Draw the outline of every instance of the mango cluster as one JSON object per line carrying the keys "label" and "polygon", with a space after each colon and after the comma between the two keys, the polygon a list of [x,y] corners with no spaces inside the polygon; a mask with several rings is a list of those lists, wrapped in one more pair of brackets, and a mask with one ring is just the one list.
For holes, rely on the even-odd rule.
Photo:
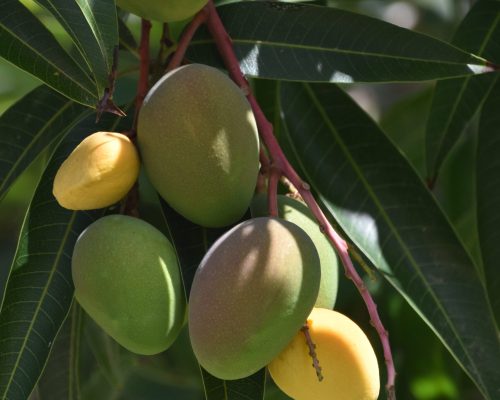
{"label": "mango cluster", "polygon": [[[278,217],[268,217],[266,195],[254,195],[259,167],[259,141],[256,120],[243,93],[224,73],[204,65],[192,64],[175,69],[161,78],[150,90],[138,115],[137,146],[124,135],[111,132],[96,132],[80,143],[61,166],[54,180],[53,192],[60,205],[75,211],[108,207],[123,199],[136,181],[141,165],[160,196],[182,216],[204,227],[231,227],[210,247],[197,268],[189,295],[185,296],[175,248],[165,235],[143,220],[123,215],[108,215],[91,224],[78,238],[72,255],[72,272],[76,298],[85,311],[116,341],[132,352],[148,355],[165,351],[175,340],[187,320],[192,348],[201,366],[214,376],[226,380],[244,378],[267,366],[277,385],[295,400],[375,400],[379,394],[378,362],[368,339],[357,325],[333,309],[336,301],[338,281],[337,255],[320,231],[309,209],[301,201],[278,195]],[[324,378],[320,383],[310,353],[314,345]],[[122,1],[118,4],[140,14],[144,2]],[[204,2],[186,1],[192,15]],[[173,7],[167,18],[178,18]],[[250,208],[251,218],[240,222]]]}

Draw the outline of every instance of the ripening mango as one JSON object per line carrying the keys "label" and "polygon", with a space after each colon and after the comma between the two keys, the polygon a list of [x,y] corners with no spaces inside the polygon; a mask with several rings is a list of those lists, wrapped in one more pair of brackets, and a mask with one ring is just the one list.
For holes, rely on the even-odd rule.
{"label": "ripening mango", "polygon": [[165,22],[171,22],[180,21],[191,17],[200,10],[207,4],[207,0],[117,0],[116,2],[118,6],[127,11],[149,20],[155,20]]}
{"label": "ripening mango", "polygon": [[167,349],[176,338],[185,320],[185,298],[175,251],[167,238],[153,226],[137,218],[121,215],[111,215],[99,219],[82,232],[75,245],[72,260],[72,275],[75,288],[75,297],[84,310],[112,337],[121,345],[134,353],[148,355],[159,353]]}
{"label": "ripening mango", "polygon": [[87,210],[107,207],[121,200],[129,191],[137,179],[140,167],[139,155],[134,145],[127,136],[114,132],[96,132],[84,139],[72,152],[62,164],[56,174],[53,185],[53,194],[60,205],[65,208],[73,210]]}
{"label": "ripening mango", "polygon": [[[296,224],[306,232],[312,240],[318,252],[321,266],[321,279],[319,292],[315,307],[333,309],[336,300],[338,288],[338,259],[335,251],[333,247],[325,236],[320,230],[318,225],[313,215],[307,206],[301,201],[282,195],[278,195],[278,211],[279,217]],[[268,215],[267,195],[262,193],[255,196],[251,204],[251,212],[253,217]]]}
{"label": "ripening mango", "polygon": [[307,320],[308,329],[312,341],[316,346],[315,350],[323,378],[321,381],[318,379],[303,331],[299,331],[285,349],[267,366],[273,380],[282,391],[295,400],[377,400],[380,388],[379,371],[376,355],[367,337],[358,325],[344,315],[335,311],[321,308],[314,308]]}
{"label": "ripening mango", "polygon": [[195,274],[190,294],[188,320],[190,337],[194,352],[200,364],[211,374],[221,379],[236,379],[248,376],[264,367],[283,350],[305,321],[317,297],[320,279],[319,257],[310,238],[298,226],[282,219],[263,217],[243,222],[227,232],[213,244],[201,262]]}
{"label": "ripening mango", "polygon": [[177,69],[167,74],[152,87],[145,99],[138,118],[138,142],[145,168],[152,184],[166,202],[186,218],[198,224],[209,227],[222,227],[238,221],[247,210],[254,192],[259,168],[259,143],[256,123],[250,106],[241,90],[223,73],[214,68],[197,64],[191,64]]}

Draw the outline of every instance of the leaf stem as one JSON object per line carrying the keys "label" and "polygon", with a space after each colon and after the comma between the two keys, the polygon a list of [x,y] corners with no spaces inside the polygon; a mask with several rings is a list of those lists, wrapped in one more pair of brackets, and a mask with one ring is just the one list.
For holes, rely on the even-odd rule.
{"label": "leaf stem", "polygon": [[382,323],[377,310],[377,306],[355,268],[350,258],[346,241],[335,231],[322,211],[311,193],[309,185],[301,179],[286,158],[273,133],[273,127],[267,119],[252,93],[248,82],[242,72],[234,51],[231,40],[217,12],[213,1],[209,0],[207,7],[208,13],[207,27],[213,38],[220,54],[231,77],[246,95],[254,113],[262,140],[265,144],[272,159],[272,165],[280,170],[296,188],[316,218],[321,230],[335,247],[344,265],[346,276],[353,281],[365,303],[373,325],[379,335],[383,349],[387,371],[387,381],[386,388],[389,400],[395,400],[395,380],[396,374],[388,334]]}

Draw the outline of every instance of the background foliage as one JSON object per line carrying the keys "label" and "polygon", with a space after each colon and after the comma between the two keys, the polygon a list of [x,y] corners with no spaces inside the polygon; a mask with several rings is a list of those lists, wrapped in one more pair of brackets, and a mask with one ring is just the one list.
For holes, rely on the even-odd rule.
{"label": "background foliage", "polygon": [[[500,63],[500,2],[491,0],[467,1],[372,1],[258,2],[220,1],[220,14],[230,34],[241,65],[288,156],[313,189],[328,216],[360,254],[363,265],[373,271],[366,279],[390,336],[398,373],[397,394],[399,399],[500,399],[500,349],[498,330],[500,311],[499,235],[500,174],[498,109],[500,90],[496,72],[484,74],[488,63]],[[81,138],[97,130],[128,130],[132,120],[106,116],[97,126],[92,109],[107,86],[115,46],[120,45],[119,76],[114,100],[131,114],[138,69],[137,44],[140,19],[116,10],[113,0],[35,1],[0,0],[0,181],[0,399],[83,399],[286,399],[262,371],[243,381],[223,382],[200,370],[191,352],[186,330],[170,350],[155,357],[137,357],[121,348],[105,334],[73,303],[69,264],[72,247],[80,231],[94,219],[114,209],[85,213],[62,210],[51,196],[51,182],[59,164]],[[141,216],[171,236],[179,256],[187,289],[202,255],[223,230],[201,228],[185,220],[159,200],[144,175],[140,175]],[[366,331],[380,358],[381,382],[385,381],[382,353],[375,331],[370,327],[365,307],[351,282],[342,279],[336,308],[352,317]],[[222,67],[209,34],[202,29],[195,37],[187,53],[189,60]],[[152,54],[158,51],[161,24],[153,25]],[[171,25],[173,40],[181,33],[183,24]]]}

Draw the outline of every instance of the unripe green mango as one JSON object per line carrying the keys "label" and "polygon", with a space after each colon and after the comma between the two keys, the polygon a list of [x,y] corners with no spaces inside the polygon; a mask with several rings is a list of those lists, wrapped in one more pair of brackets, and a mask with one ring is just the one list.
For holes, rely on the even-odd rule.
{"label": "unripe green mango", "polygon": [[164,235],[151,225],[139,219],[121,215],[112,215],[101,218],[89,226],[78,238],[72,255],[72,275],[75,288],[75,297],[86,312],[112,337],[122,346],[135,353],[149,355],[164,351],[171,345],[177,336],[185,320],[185,298],[176,256],[172,245]]}
{"label": "unripe green mango", "polygon": [[321,273],[318,254],[310,238],[296,225],[282,219],[263,217],[244,221],[230,230],[215,242],[206,254],[196,272],[190,293],[188,323],[192,346],[199,363],[211,374],[221,379],[239,379],[250,375],[266,365],[283,350],[305,322],[317,298]]}
{"label": "unripe green mango", "polygon": [[138,117],[138,142],[146,172],[156,190],[175,210],[191,221],[207,227],[222,227],[238,221],[248,209],[256,183],[259,167],[259,143],[256,123],[250,106],[242,92],[227,76],[214,68],[198,64],[192,64],[177,69],[167,74],[154,85],[146,97]]}
{"label": "unripe green mango", "polygon": [[[336,300],[338,289],[338,258],[334,249],[328,240],[320,230],[316,221],[312,213],[306,205],[300,201],[283,195],[278,195],[278,211],[279,217],[296,224],[305,231],[312,240],[318,252],[321,266],[321,280],[319,292],[315,307],[333,309]],[[252,216],[255,217],[268,215],[267,195],[262,193],[255,196],[250,207]]]}
{"label": "unripe green mango", "polygon": [[207,4],[207,0],[117,0],[116,2],[118,6],[127,11],[149,20],[155,20],[165,22],[171,22],[184,20],[192,16]]}

